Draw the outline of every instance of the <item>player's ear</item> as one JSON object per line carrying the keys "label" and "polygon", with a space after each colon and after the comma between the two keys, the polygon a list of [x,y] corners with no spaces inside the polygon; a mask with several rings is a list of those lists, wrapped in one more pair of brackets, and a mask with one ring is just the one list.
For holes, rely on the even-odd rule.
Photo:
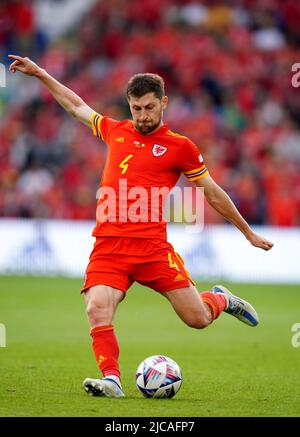
{"label": "player's ear", "polygon": [[131,109],[131,98],[128,94],[127,99],[127,101],[129,106],[130,112],[132,112]]}
{"label": "player's ear", "polygon": [[168,96],[163,96],[162,99],[162,104],[163,110],[165,110],[167,106],[168,102]]}

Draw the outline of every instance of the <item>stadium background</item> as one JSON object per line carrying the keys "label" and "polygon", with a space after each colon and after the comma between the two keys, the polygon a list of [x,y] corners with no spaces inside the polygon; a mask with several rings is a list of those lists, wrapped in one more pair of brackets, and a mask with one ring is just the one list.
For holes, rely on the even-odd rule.
{"label": "stadium background", "polygon": [[[31,57],[57,79],[75,91],[94,109],[118,119],[130,117],[124,92],[129,77],[136,72],[151,71],[163,75],[170,100],[164,119],[172,129],[188,136],[199,146],[212,176],[228,193],[246,220],[276,244],[268,254],[250,247],[243,237],[210,208],[205,207],[205,231],[195,235],[183,226],[170,225],[170,239],[185,258],[192,275],[200,280],[222,279],[256,284],[235,286],[260,305],[270,326],[265,326],[266,339],[254,336],[253,345],[267,341],[271,349],[263,354],[270,366],[271,379],[283,374],[283,390],[292,390],[299,350],[291,348],[291,326],[300,320],[296,310],[299,297],[300,272],[298,258],[300,243],[300,90],[292,86],[292,65],[300,61],[300,3],[296,0],[195,1],[191,0],[118,0],[104,1],[54,0],[36,1],[2,0],[0,6],[0,57],[8,72],[8,53]],[[34,348],[37,323],[46,323],[47,311],[40,313],[42,302],[57,297],[49,304],[48,313],[69,319],[57,308],[60,300],[76,314],[85,310],[74,303],[92,244],[90,235],[95,215],[95,197],[106,158],[105,146],[94,138],[85,127],[71,119],[35,79],[6,73],[6,87],[0,88],[0,234],[1,238],[0,269],[1,322],[6,326],[11,347],[0,348],[1,365],[8,369],[21,345]],[[283,406],[282,393],[264,410],[257,410],[254,405],[238,409],[238,414],[293,415],[297,410],[293,403]],[[144,294],[142,303],[136,292],[145,293],[136,286],[129,309],[141,324],[139,305],[161,309],[154,298]],[[59,414],[46,403],[44,409],[32,400],[32,409],[16,408],[16,415],[36,415]],[[73,339],[68,331],[65,340],[75,347],[75,337],[85,345],[89,342],[83,313],[79,331]],[[290,359],[282,372],[273,369],[271,363],[283,350]],[[214,405],[211,410],[189,410],[191,415],[235,414]],[[20,334],[22,315],[20,304],[25,312],[30,306],[33,316],[27,320],[24,338]],[[209,335],[204,333],[202,349],[219,362],[218,355],[212,350]],[[48,344],[49,358],[61,344],[63,335],[53,329],[53,350]],[[153,349],[140,347],[133,366],[147,355],[157,353]],[[285,314],[278,323],[280,292],[285,293]],[[5,405],[1,415],[11,415],[15,399],[11,398]],[[18,371],[14,368],[7,373],[7,391],[11,390],[9,372],[18,380]],[[180,353],[169,345],[166,350],[185,363]],[[236,340],[240,347],[249,340],[247,335]],[[177,408],[163,411],[170,416],[183,410]],[[89,352],[85,352],[91,371],[95,372]],[[24,350],[20,355],[22,365],[29,359]],[[215,330],[216,341],[223,339],[222,331]],[[127,319],[124,305],[119,323]],[[63,409],[61,415],[81,414]],[[197,333],[191,335],[191,352]],[[233,337],[229,320],[224,323]],[[86,415],[102,414],[89,409]],[[65,279],[58,276],[73,276],[80,279]],[[128,409],[119,414],[137,414]],[[265,387],[266,374],[265,379],[256,387]],[[180,186],[189,184],[180,178]],[[241,353],[237,346],[235,358]],[[52,275],[51,280],[40,275]],[[155,406],[153,414],[160,415]],[[5,354],[13,354],[5,361]]]}

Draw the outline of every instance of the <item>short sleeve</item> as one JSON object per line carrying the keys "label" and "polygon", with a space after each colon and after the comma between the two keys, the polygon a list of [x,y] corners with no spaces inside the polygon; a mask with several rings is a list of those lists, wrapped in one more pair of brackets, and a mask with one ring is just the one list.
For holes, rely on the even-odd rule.
{"label": "short sleeve", "polygon": [[202,155],[196,145],[190,140],[187,138],[183,145],[182,149],[181,158],[181,162],[180,166],[182,171],[189,181],[195,181],[209,174]]}
{"label": "short sleeve", "polygon": [[95,112],[92,115],[91,120],[93,132],[93,135],[98,137],[100,138],[105,142],[107,142],[111,130],[119,124],[119,121],[117,121],[106,116],[103,116]]}

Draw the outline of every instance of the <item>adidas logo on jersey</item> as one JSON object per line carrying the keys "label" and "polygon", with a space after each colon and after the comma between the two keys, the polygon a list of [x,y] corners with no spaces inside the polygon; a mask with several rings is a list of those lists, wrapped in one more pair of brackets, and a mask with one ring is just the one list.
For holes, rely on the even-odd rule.
{"label": "adidas logo on jersey", "polygon": [[180,273],[179,273],[174,280],[175,281],[181,281],[185,279]]}
{"label": "adidas logo on jersey", "polygon": [[122,143],[124,143],[125,139],[125,137],[119,137],[114,140],[114,141]]}

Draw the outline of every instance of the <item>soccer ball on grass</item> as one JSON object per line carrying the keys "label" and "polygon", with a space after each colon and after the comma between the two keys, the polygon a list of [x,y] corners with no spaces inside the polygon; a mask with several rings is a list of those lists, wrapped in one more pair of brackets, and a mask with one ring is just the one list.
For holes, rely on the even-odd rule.
{"label": "soccer ball on grass", "polygon": [[156,356],[151,356],[142,361],[138,367],[136,374],[136,383],[138,388],[145,397],[152,398],[172,398],[177,393],[181,386],[182,382],[182,373],[180,368],[176,362],[167,356],[161,355],[154,355]]}

